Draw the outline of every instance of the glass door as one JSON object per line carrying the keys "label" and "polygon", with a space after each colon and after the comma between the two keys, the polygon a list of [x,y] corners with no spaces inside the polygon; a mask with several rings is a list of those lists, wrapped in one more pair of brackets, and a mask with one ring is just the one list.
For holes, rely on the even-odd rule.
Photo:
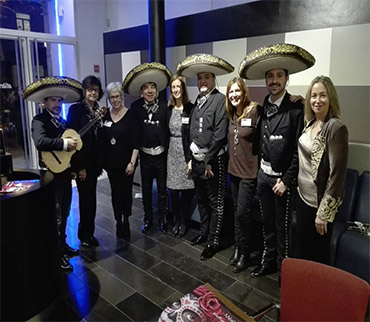
{"label": "glass door", "polygon": [[[3,130],[7,152],[12,154],[14,168],[38,168],[38,154],[31,137],[31,126],[32,118],[42,110],[42,105],[23,100],[22,93],[27,85],[43,77],[62,75],[78,79],[76,59],[75,39],[71,37],[63,37],[46,34],[11,31],[8,35],[1,34],[4,29],[0,30],[0,126]],[[68,106],[63,106],[63,117],[67,116]]]}

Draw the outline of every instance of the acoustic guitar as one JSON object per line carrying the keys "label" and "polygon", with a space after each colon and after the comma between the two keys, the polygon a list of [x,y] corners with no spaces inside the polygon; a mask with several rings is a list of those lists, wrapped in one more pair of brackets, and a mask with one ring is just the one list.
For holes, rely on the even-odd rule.
{"label": "acoustic guitar", "polygon": [[72,129],[66,129],[60,137],[66,139],[68,138],[77,139],[77,146],[76,150],[68,151],[42,151],[41,154],[42,160],[45,164],[52,172],[57,173],[64,172],[62,171],[66,170],[74,153],[82,149],[83,143],[81,137],[99,120],[104,116],[107,111],[107,107],[101,107],[96,110],[95,115],[88,123],[77,132]]}

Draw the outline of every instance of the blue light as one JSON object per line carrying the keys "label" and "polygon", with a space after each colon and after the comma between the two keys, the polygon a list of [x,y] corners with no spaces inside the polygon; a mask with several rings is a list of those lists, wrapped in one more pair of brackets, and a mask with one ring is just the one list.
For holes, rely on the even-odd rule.
{"label": "blue light", "polygon": [[[63,54],[62,51],[61,44],[58,44],[58,66],[59,76],[64,76]],[[58,4],[58,0],[55,0],[54,5],[55,14],[56,32],[59,37],[60,33],[60,23],[59,19],[58,10],[59,5]],[[66,118],[66,107],[64,103],[62,106],[62,116],[65,120]]]}

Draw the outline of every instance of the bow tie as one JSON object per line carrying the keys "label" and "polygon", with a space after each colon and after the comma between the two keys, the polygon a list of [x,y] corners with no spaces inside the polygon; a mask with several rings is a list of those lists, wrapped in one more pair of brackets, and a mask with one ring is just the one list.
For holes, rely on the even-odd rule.
{"label": "bow tie", "polygon": [[278,106],[275,104],[268,102],[267,101],[267,106],[265,108],[265,113],[268,118],[274,115],[278,112]]}
{"label": "bow tie", "polygon": [[207,98],[205,94],[204,96],[200,96],[197,100],[197,106],[199,109],[204,105],[207,100]]}
{"label": "bow tie", "polygon": [[62,127],[64,130],[65,126],[65,120],[63,118],[53,117],[51,119],[52,124],[57,128]]}

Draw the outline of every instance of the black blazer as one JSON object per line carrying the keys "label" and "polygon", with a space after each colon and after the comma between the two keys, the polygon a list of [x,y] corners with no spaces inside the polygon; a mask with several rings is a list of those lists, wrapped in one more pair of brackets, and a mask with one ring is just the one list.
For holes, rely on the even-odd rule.
{"label": "black blazer", "polygon": [[[72,166],[74,170],[78,171],[82,169],[96,169],[97,173],[102,171],[103,163],[104,159],[103,152],[103,145],[102,128],[98,127],[97,135],[95,135],[93,125],[82,137],[83,147],[79,152],[75,153],[72,159]],[[89,122],[90,118],[88,116],[89,112],[84,102],[80,102],[70,106],[67,118],[67,127],[78,131]]]}
{"label": "black blazer", "polygon": [[[41,151],[63,151],[63,139],[59,137],[64,132],[64,128],[61,126],[57,127],[51,122],[52,117],[48,111],[44,109],[42,113],[35,116],[32,121],[32,125],[31,129],[32,137],[36,147],[39,152],[39,157]],[[42,161],[40,156],[39,160],[41,161],[39,163],[41,167],[45,167],[45,165]]]}
{"label": "black blazer", "polygon": [[[158,121],[160,125],[155,126],[154,130],[158,140],[163,147],[164,147],[167,152],[169,143],[168,130],[168,109],[166,101],[159,99],[159,108],[157,112],[152,115],[152,121]],[[131,104],[131,109],[138,121],[140,130],[139,129],[140,137],[140,147],[145,147],[145,142],[146,138],[144,133],[145,129],[144,126],[149,126],[143,122],[148,119],[148,114],[143,106],[145,102],[142,97]]]}
{"label": "black blazer", "polygon": [[[298,172],[298,140],[302,132],[304,123],[303,116],[303,103],[300,101],[294,103],[290,101],[291,95],[287,92],[284,97],[276,116],[275,124],[270,134],[273,135],[282,137],[282,139],[276,140],[271,140],[269,143],[270,155],[270,160],[272,168],[275,172],[283,172],[282,180],[288,187],[297,176]],[[263,129],[261,127],[262,119],[266,117],[263,111],[257,121],[257,127],[256,134],[254,138],[253,153],[260,155],[262,142],[261,137]],[[266,106],[269,96],[268,94],[265,98],[263,106]]]}
{"label": "black blazer", "polygon": [[[189,123],[187,124],[182,123],[181,131],[184,154],[186,162],[189,162],[191,159],[191,154],[189,154],[190,148],[189,127],[191,113],[194,107],[194,104],[189,101],[189,102],[184,105],[183,110],[182,117],[186,117],[189,118]],[[173,106],[169,106],[168,119],[168,125],[172,114]]]}

